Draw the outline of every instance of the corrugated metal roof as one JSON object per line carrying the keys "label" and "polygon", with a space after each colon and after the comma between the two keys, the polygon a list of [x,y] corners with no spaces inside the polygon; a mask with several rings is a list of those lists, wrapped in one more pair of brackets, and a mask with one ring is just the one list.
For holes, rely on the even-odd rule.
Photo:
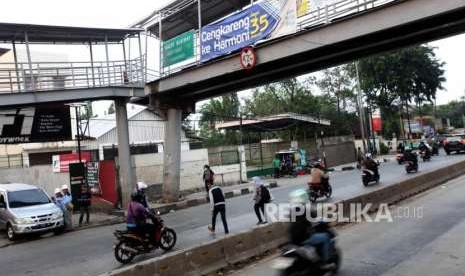
{"label": "corrugated metal roof", "polygon": [[[116,128],[116,114],[108,114],[110,115],[101,116],[91,119],[89,123],[89,128],[90,136],[97,139],[107,133]],[[138,105],[132,104],[128,104],[127,107],[128,121],[134,117],[148,108]]]}

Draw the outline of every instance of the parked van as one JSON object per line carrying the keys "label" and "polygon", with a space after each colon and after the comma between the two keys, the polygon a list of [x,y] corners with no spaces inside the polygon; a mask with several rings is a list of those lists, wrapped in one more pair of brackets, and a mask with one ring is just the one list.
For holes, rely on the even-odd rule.
{"label": "parked van", "polygon": [[14,240],[18,235],[32,233],[39,233],[53,231],[57,233],[62,231],[64,226],[63,213],[52,201],[45,191],[33,185],[11,183],[13,184],[0,184],[0,229],[5,230],[9,239]]}

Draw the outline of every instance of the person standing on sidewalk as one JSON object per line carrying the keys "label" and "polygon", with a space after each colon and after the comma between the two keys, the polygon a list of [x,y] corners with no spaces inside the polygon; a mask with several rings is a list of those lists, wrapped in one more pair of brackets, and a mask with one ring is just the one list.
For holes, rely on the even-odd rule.
{"label": "person standing on sidewalk", "polygon": [[209,191],[209,187],[210,183],[212,186],[214,182],[214,173],[209,166],[210,165],[204,165],[204,169],[203,178],[204,183],[207,194],[207,201],[209,201],[209,197],[208,195]]}
{"label": "person standing on sidewalk", "polygon": [[281,159],[280,161],[279,156],[275,156],[275,157],[272,162],[272,163],[274,170],[274,178],[276,179],[280,177],[281,165]]}
{"label": "person standing on sidewalk", "polygon": [[[258,177],[253,177],[254,185],[255,185],[254,208],[255,213],[258,219],[258,221],[257,225],[267,223],[266,221],[265,208],[264,210],[265,204],[270,203],[271,199],[271,195],[269,191],[265,186],[263,180]],[[263,220],[261,215],[262,213],[265,220]]]}
{"label": "person standing on sidewalk", "polygon": [[217,186],[212,183],[208,184],[209,190],[209,198],[211,206],[212,216],[212,224],[207,227],[211,231],[209,232],[215,233],[216,218],[217,218],[218,212],[221,216],[221,218],[224,228],[225,234],[229,234],[228,224],[227,223],[226,219],[225,198],[223,193],[220,187]]}
{"label": "person standing on sidewalk", "polygon": [[69,189],[67,185],[63,185],[61,189],[62,190],[63,198],[62,202],[65,207],[66,211],[64,214],[65,227],[66,231],[70,231],[73,229],[72,220],[73,205],[72,202],[72,196],[69,191]]}
{"label": "person standing on sidewalk", "polygon": [[79,226],[81,226],[83,220],[85,214],[86,216],[86,223],[89,224],[89,216],[90,216],[89,212],[89,208],[91,204],[91,198],[92,196],[87,186],[83,185],[81,189],[81,193],[79,195],[78,200],[80,204],[80,211]]}

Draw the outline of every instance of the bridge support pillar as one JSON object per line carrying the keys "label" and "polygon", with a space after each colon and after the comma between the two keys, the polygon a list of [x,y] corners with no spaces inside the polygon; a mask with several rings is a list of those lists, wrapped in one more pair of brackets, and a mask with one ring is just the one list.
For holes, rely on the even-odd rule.
{"label": "bridge support pillar", "polygon": [[182,109],[173,108],[169,108],[166,112],[164,149],[163,188],[163,200],[166,202],[174,202],[179,200],[180,188],[181,151],[181,133],[182,113]]}
{"label": "bridge support pillar", "polygon": [[116,98],[115,101],[115,108],[117,128],[118,146],[118,155],[119,177],[119,183],[120,187],[118,187],[121,192],[121,201],[124,208],[129,204],[130,200],[130,195],[132,191],[136,188],[136,176],[132,164],[130,152],[129,129],[128,124],[127,109],[126,105],[128,100],[124,98]]}

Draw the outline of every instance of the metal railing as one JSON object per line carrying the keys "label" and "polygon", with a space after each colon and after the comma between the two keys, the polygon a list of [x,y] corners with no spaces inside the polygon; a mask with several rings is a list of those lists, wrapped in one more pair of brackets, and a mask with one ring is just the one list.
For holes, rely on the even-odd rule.
{"label": "metal railing", "polygon": [[89,88],[113,86],[144,86],[146,82],[150,81],[159,77],[157,71],[144,69],[145,59],[145,55],[129,61],[77,62],[33,62],[30,67],[29,63],[0,63],[0,93],[5,93],[35,91],[60,90],[66,89]]}
{"label": "metal railing", "polygon": [[[401,1],[406,1],[404,0],[344,0],[340,1],[336,1],[325,6],[312,9],[306,14],[298,18],[297,23],[297,33],[327,24],[329,24],[346,17],[355,15],[362,12],[368,11],[375,8],[380,7],[389,3]],[[160,77],[164,77],[191,67],[201,64],[200,57],[200,40],[198,31],[197,29],[195,35],[194,56],[192,59],[170,66],[160,68]],[[162,54],[159,55],[162,59]]]}

